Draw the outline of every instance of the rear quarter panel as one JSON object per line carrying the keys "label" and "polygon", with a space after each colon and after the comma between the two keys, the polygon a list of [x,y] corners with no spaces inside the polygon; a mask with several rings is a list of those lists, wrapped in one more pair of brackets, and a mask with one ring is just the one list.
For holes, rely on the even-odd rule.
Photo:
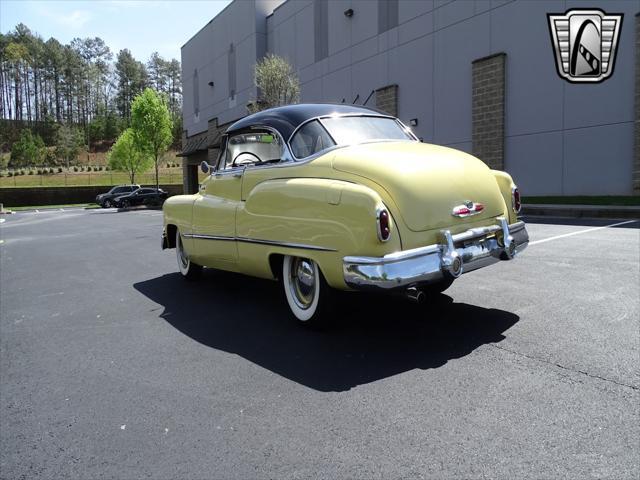
{"label": "rear quarter panel", "polygon": [[328,283],[335,288],[346,288],[342,271],[342,258],[347,255],[364,255],[379,256],[401,249],[401,244],[397,229],[393,224],[391,239],[387,242],[380,242],[377,237],[376,216],[377,208],[383,205],[382,199],[375,191],[363,185],[333,179],[319,178],[286,178],[265,181],[255,186],[247,195],[246,201],[237,212],[237,233],[239,237],[263,239],[277,242],[301,244],[326,248],[332,251],[323,251],[247,243],[239,243],[240,270],[247,274],[270,278],[272,274],[268,258],[274,254],[303,256],[315,260],[319,265]]}

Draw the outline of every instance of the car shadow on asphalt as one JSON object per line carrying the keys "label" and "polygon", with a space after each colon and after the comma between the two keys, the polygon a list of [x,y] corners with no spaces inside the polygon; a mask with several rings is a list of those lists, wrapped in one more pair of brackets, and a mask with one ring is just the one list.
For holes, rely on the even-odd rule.
{"label": "car shadow on asphalt", "polygon": [[200,282],[187,282],[176,272],[134,284],[134,289],[165,308],[160,317],[187,336],[204,345],[238,355],[284,377],[316,390],[326,392],[342,391],[415,369],[431,369],[443,366],[450,360],[466,356],[482,345],[499,342],[505,338],[503,334],[519,320],[518,316],[510,312],[455,302],[446,295],[438,295],[426,304],[416,305],[399,298],[358,294],[341,294],[330,328],[320,332],[303,328],[289,318],[289,312],[279,283],[223,272],[206,270]]}

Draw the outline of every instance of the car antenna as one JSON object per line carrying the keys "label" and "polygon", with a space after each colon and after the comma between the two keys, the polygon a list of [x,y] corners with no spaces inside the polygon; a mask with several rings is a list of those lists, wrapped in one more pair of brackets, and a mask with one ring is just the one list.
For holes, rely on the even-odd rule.
{"label": "car antenna", "polygon": [[366,105],[374,93],[376,91],[374,90],[373,89],[367,98],[362,105]]}

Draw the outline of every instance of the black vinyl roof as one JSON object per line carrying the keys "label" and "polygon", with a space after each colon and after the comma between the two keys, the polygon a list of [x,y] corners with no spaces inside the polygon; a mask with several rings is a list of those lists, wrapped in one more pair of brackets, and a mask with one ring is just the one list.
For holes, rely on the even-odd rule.
{"label": "black vinyl roof", "polygon": [[295,129],[304,122],[312,118],[336,114],[343,115],[347,114],[380,115],[387,115],[379,111],[368,107],[346,104],[297,104],[293,105],[271,108],[245,117],[231,125],[225,133],[231,133],[240,131],[255,126],[267,126],[276,129],[284,138],[287,141]]}

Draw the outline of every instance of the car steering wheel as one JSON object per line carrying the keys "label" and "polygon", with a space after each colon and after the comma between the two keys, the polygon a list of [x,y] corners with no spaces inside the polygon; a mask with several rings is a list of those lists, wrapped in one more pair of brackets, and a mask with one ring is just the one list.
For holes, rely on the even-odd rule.
{"label": "car steering wheel", "polygon": [[232,167],[238,166],[236,164],[236,160],[242,155],[246,155],[244,154],[250,155],[256,158],[257,159],[257,163],[261,163],[262,162],[259,157],[255,154],[251,152],[247,151],[243,151],[243,152],[238,153],[234,158],[231,164]]}

